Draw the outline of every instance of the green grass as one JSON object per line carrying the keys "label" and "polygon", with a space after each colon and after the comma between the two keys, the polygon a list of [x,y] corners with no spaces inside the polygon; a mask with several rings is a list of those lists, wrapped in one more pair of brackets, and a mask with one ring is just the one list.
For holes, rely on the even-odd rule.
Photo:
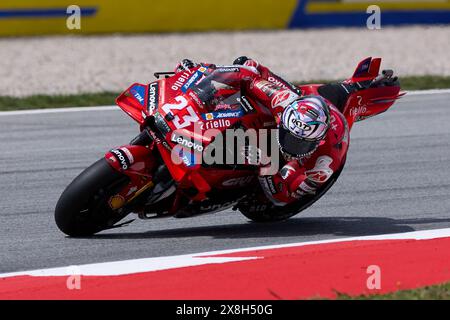
{"label": "green grass", "polygon": [[400,78],[400,82],[403,90],[417,90],[438,89],[445,89],[450,88],[450,77],[436,76],[412,76],[408,77]]}
{"label": "green grass", "polygon": [[[113,105],[116,97],[121,93],[118,92],[103,92],[99,93],[94,93],[74,95],[35,95],[21,98],[5,96],[0,96],[0,111],[33,109],[44,108],[73,107],[92,106]],[[402,77],[401,80],[402,90],[418,90],[433,89],[450,88],[450,77],[434,76],[413,76],[411,77]],[[314,80],[313,81],[301,82],[298,84],[307,83],[323,83],[332,82],[334,81]]]}
{"label": "green grass", "polygon": [[121,93],[117,92],[104,92],[100,93],[95,93],[72,95],[34,95],[21,98],[6,96],[0,96],[0,111],[16,110],[37,109],[49,108],[70,107],[92,106],[113,105],[115,104],[115,98]]}
{"label": "green grass", "polygon": [[440,284],[442,285],[429,286],[422,288],[411,290],[404,290],[382,295],[378,295],[360,296],[353,297],[340,293],[336,296],[338,300],[450,300],[450,283]]}

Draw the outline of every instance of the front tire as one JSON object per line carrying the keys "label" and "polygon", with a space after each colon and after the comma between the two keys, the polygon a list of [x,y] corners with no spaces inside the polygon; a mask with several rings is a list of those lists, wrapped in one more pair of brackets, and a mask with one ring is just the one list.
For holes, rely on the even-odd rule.
{"label": "front tire", "polygon": [[109,165],[105,159],[100,159],[75,178],[69,186],[65,189],[57,203],[55,210],[55,221],[59,229],[67,235],[74,237],[89,236],[106,229],[112,226],[126,216],[127,214],[120,213],[111,209],[108,203],[109,198],[123,188],[128,182],[128,178],[116,171]]}

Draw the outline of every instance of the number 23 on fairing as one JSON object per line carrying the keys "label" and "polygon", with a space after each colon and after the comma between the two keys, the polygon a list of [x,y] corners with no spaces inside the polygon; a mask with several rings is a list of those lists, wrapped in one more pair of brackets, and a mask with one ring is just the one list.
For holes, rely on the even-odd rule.
{"label": "number 23 on fairing", "polygon": [[178,114],[174,116],[173,122],[176,128],[176,129],[180,129],[188,127],[193,123],[200,121],[200,119],[194,110],[192,106],[190,106],[188,100],[183,96],[178,96],[174,99],[178,102],[177,104],[173,103],[168,103],[162,106],[162,110],[167,114],[170,114],[172,110],[181,110],[185,109],[189,113],[181,117],[181,120]]}

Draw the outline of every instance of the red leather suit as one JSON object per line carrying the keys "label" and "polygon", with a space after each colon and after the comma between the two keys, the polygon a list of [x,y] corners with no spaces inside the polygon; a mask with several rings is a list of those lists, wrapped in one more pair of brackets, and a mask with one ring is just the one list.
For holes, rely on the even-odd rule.
{"label": "red leather suit", "polygon": [[[283,161],[281,168],[275,175],[260,175],[259,180],[266,196],[277,206],[283,206],[295,202],[304,195],[313,194],[330,179],[334,172],[341,169],[344,164],[349,144],[349,130],[345,119],[341,112],[325,99],[329,103],[331,120],[330,127],[324,139],[314,153],[307,157],[299,160]],[[302,93],[300,89],[285,81],[254,60],[248,60],[241,66],[232,66],[240,68],[238,72],[234,69],[232,77],[228,74],[227,79],[240,85],[247,95],[251,96],[269,109],[277,122],[284,108],[297,99],[301,97]]]}

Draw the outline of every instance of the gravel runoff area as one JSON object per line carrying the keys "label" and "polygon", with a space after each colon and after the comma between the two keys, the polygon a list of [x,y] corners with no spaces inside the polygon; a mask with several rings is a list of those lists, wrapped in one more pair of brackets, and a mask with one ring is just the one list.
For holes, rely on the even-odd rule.
{"label": "gravel runoff area", "polygon": [[383,68],[392,68],[400,75],[450,75],[450,26],[435,27],[408,27],[373,30],[353,28],[256,32],[238,32],[138,35],[81,36],[20,38],[0,38],[0,95],[25,96],[33,94],[70,94],[109,91],[121,91],[134,82],[148,83],[153,79],[152,72],[169,70],[181,59],[187,57],[200,61],[229,65],[238,55],[246,55],[255,58],[289,80],[340,79],[350,76],[357,63],[366,56],[379,56],[384,59]]}

